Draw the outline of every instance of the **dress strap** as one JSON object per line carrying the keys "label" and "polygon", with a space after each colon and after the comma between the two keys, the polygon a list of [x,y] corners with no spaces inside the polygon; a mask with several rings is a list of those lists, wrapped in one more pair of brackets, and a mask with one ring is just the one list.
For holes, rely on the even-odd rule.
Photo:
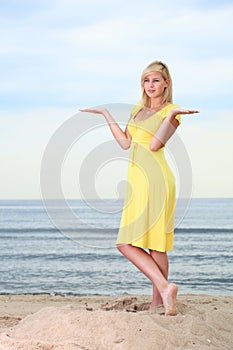
{"label": "dress strap", "polygon": [[137,103],[132,107],[131,111],[131,115],[130,115],[133,120],[137,114],[143,107],[139,102]]}

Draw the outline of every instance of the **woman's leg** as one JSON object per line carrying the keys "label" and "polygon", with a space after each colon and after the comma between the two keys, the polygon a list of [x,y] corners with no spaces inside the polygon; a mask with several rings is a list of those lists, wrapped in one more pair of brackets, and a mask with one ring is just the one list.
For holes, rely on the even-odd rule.
{"label": "woman's leg", "polygon": [[[160,252],[153,250],[149,250],[151,256],[159,268],[166,280],[168,279],[168,271],[169,265],[168,258],[166,252]],[[152,308],[158,306],[162,304],[162,299],[160,294],[155,284],[152,284],[153,290],[153,294],[151,306]]]}
{"label": "woman's leg", "polygon": [[178,288],[175,284],[169,283],[163,275],[159,268],[157,264],[151,256],[151,255],[144,250],[138,247],[133,246],[129,244],[123,244],[121,245],[117,245],[118,250],[129,260],[142,272],[148,277],[157,288],[161,296],[165,309],[165,315],[176,315],[176,297]]}

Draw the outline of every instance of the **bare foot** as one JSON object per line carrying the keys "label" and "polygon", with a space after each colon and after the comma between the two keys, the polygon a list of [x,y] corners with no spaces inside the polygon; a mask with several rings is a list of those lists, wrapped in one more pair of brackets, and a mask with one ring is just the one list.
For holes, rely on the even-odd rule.
{"label": "bare foot", "polygon": [[176,284],[170,283],[169,283],[167,288],[163,294],[161,294],[163,299],[163,303],[165,308],[165,316],[175,316],[176,314],[176,299],[178,290],[178,286]]}
{"label": "bare foot", "polygon": [[151,303],[149,309],[155,309],[155,308],[163,306],[163,305],[162,301],[161,303],[155,304]]}
{"label": "bare foot", "polygon": [[159,292],[155,293],[153,291],[153,295],[152,299],[151,304],[150,306],[152,307],[156,307],[162,305],[163,305],[163,301],[160,294],[157,293]]}
{"label": "bare foot", "polygon": [[149,313],[151,314],[155,314],[153,313],[158,314],[164,314],[164,305],[162,304],[157,305],[153,305],[151,304],[149,308]]}

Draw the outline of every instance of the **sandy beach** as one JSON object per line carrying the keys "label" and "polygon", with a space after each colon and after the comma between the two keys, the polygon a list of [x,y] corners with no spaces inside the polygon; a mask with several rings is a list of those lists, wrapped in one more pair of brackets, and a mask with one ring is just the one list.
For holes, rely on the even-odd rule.
{"label": "sandy beach", "polygon": [[178,296],[177,315],[172,317],[165,317],[163,308],[149,312],[150,296],[128,296],[114,297],[104,296],[72,297],[52,296],[44,294],[40,295],[0,295],[0,350],[97,350],[115,350],[187,349],[232,349],[233,343],[233,296],[221,296],[195,295],[187,294]]}

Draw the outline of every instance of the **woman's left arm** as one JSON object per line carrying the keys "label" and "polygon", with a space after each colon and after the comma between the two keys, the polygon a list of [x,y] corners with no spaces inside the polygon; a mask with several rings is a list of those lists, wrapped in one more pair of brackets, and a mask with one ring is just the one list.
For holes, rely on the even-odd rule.
{"label": "woman's left arm", "polygon": [[174,133],[179,124],[179,122],[176,118],[177,115],[184,114],[190,114],[199,113],[199,111],[195,110],[191,110],[179,108],[175,108],[171,110],[170,111],[168,115],[163,121],[161,125],[152,138],[150,144],[150,150],[153,151],[157,151],[165,145],[166,143]]}

